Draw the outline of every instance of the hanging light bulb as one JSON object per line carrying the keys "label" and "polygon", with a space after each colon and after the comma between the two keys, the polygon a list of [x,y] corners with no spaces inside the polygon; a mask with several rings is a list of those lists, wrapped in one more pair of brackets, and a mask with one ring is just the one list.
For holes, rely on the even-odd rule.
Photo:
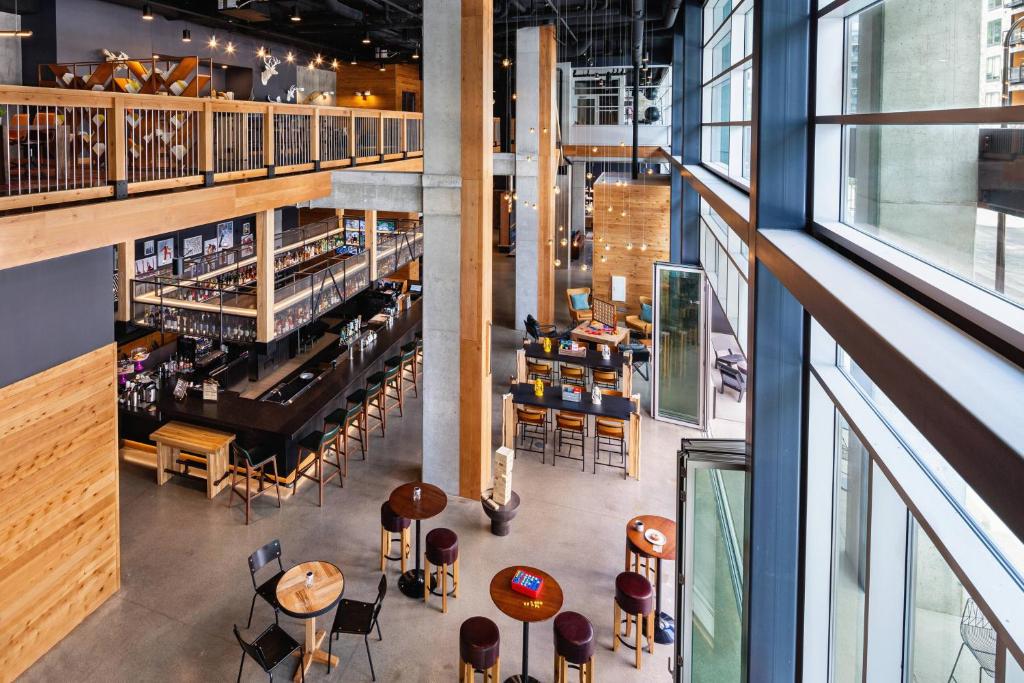
{"label": "hanging light bulb", "polygon": [[586,174],[586,177],[588,180],[593,179],[593,175],[592,173],[588,171]]}
{"label": "hanging light bulb", "polygon": [[626,249],[628,250],[632,250],[633,249],[633,245],[632,242],[628,242],[626,245]]}
{"label": "hanging light bulb", "polygon": [[558,230],[560,233],[563,232],[564,232],[564,225],[559,225]]}
{"label": "hanging light bulb", "polygon": [[295,59],[295,58],[294,54],[290,51],[286,54],[286,61],[289,63],[293,63]]}
{"label": "hanging light bulb", "polygon": [[568,245],[568,241],[567,239],[563,237],[560,241],[560,246],[564,247]]}
{"label": "hanging light bulb", "polygon": [[293,8],[293,11],[289,18],[293,22],[301,22],[302,18],[299,12],[298,4],[296,3]]}
{"label": "hanging light bulb", "polygon": [[229,41],[226,45],[225,48],[225,52],[229,54],[234,54],[235,50],[235,47],[233,43]]}
{"label": "hanging light bulb", "polygon": [[609,244],[605,244],[604,249],[606,251],[610,251],[611,245]]}
{"label": "hanging light bulb", "polygon": [[652,175],[654,171],[652,170],[654,169],[649,167],[646,172],[647,172],[648,175]]}
{"label": "hanging light bulb", "polygon": [[599,237],[598,240],[599,243],[603,243],[604,241],[604,237],[602,236],[603,237]]}
{"label": "hanging light bulb", "polygon": [[545,134],[549,133],[548,132],[548,128],[547,127],[543,127],[545,128],[542,128],[542,132]]}
{"label": "hanging light bulb", "polygon": [[331,63],[332,69],[338,69],[340,65],[338,60],[337,59],[333,59]]}
{"label": "hanging light bulb", "polygon": [[597,146],[592,146],[591,151],[593,152],[591,153],[596,153],[598,150]]}
{"label": "hanging light bulb", "polygon": [[610,204],[607,209],[607,210],[609,213],[613,211],[613,208]]}
{"label": "hanging light bulb", "polygon": [[142,19],[146,21],[152,21],[154,18],[151,8],[149,4],[145,4],[143,7],[143,12]]}
{"label": "hanging light bulb", "polygon": [[190,43],[192,39],[191,37],[191,33],[190,29],[184,29],[182,32],[182,42]]}
{"label": "hanging light bulb", "polygon": [[370,36],[368,32],[364,32],[364,34],[361,40],[361,44],[367,45],[371,44],[371,40]]}
{"label": "hanging light bulb", "polygon": [[554,261],[554,265],[556,268],[561,266],[561,260],[557,258]]}
{"label": "hanging light bulb", "polygon": [[418,45],[414,50],[413,54],[411,56],[413,60],[416,60],[420,59],[420,55],[418,49]]}
{"label": "hanging light bulb", "polygon": [[324,60],[323,61],[323,57],[319,54],[317,54],[314,58],[314,63],[318,66],[322,64]]}
{"label": "hanging light bulb", "polygon": [[627,215],[625,209],[623,209],[622,211],[621,209],[620,215],[621,217],[625,217]]}
{"label": "hanging light bulb", "polygon": [[535,128],[534,127],[530,127],[529,129],[529,133],[532,134],[536,133],[535,132]]}
{"label": "hanging light bulb", "polygon": [[606,256],[602,254],[600,258],[600,260],[602,263],[606,262]]}
{"label": "hanging light bulb", "polygon": [[212,35],[209,40],[207,44],[209,48],[213,48],[215,49],[217,47],[218,43],[217,39],[215,35]]}
{"label": "hanging light bulb", "polygon": [[517,100],[517,94],[514,92],[513,91],[511,98],[513,101]]}
{"label": "hanging light bulb", "polygon": [[512,62],[510,58],[506,56],[501,61],[501,63],[502,67],[507,69],[511,66]]}
{"label": "hanging light bulb", "polygon": [[584,264],[581,264],[581,271],[585,271],[584,272],[588,270],[588,266],[586,263],[582,263]]}
{"label": "hanging light bulb", "polygon": [[537,204],[535,203],[532,204],[532,209],[536,211],[538,208]]}
{"label": "hanging light bulb", "polygon": [[560,195],[560,189],[557,185],[553,187],[554,194],[558,195],[559,193]]}
{"label": "hanging light bulb", "polygon": [[513,193],[512,195],[512,199],[514,200],[518,200],[518,195],[517,193]]}
{"label": "hanging light bulb", "polygon": [[357,65],[357,60],[354,55],[350,60],[350,65]]}
{"label": "hanging light bulb", "polygon": [[645,242],[641,243],[640,250],[642,251],[646,251],[647,249],[647,244],[648,243]]}

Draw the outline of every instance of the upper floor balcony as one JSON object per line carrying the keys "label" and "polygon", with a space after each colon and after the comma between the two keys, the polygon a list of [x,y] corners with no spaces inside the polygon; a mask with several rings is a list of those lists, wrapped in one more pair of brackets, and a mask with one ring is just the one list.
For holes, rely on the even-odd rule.
{"label": "upper floor balcony", "polygon": [[633,69],[628,67],[602,67],[570,68],[564,65],[560,68],[562,76],[562,101],[569,104],[563,108],[561,126],[563,144],[605,147],[632,143],[632,132],[634,117],[638,120],[639,146],[668,147],[671,143],[671,67],[651,65],[641,71],[638,104],[633,102]]}
{"label": "upper floor balcony", "polygon": [[387,161],[423,155],[423,114],[412,112],[145,94],[0,85],[0,135],[6,138],[0,163],[0,211],[204,185]]}

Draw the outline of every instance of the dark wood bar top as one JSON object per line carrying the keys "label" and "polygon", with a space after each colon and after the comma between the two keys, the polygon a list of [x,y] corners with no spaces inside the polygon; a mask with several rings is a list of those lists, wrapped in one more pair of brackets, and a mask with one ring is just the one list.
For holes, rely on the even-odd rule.
{"label": "dark wood bar top", "polygon": [[550,361],[592,368],[621,371],[623,365],[626,361],[624,354],[617,351],[612,351],[609,359],[605,360],[600,352],[592,349],[587,349],[585,355],[578,356],[559,353],[557,343],[553,343],[551,352],[545,352],[541,343],[530,343],[524,346],[526,357],[532,359]]}

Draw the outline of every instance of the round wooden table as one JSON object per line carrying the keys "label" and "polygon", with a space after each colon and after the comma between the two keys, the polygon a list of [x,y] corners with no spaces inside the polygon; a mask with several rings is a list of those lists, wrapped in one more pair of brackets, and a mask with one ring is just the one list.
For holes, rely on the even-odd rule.
{"label": "round wooden table", "polygon": [[[655,631],[654,638],[656,643],[667,644],[674,642],[675,634],[674,618],[661,611],[661,560],[675,560],[676,544],[676,523],[669,519],[655,515],[642,515],[630,519],[626,526],[626,532],[629,542],[644,555],[655,558],[656,568],[656,584]],[[667,538],[660,551],[655,552],[653,544],[646,539],[644,535],[648,529],[657,529]],[[644,532],[638,531],[635,527],[636,520],[641,520],[644,525]]]}
{"label": "round wooden table", "polygon": [[[286,571],[278,583],[276,594],[282,612],[291,617],[306,620],[305,641],[302,651],[294,654],[302,657],[302,661],[294,676],[294,681],[298,682],[314,661],[337,666],[338,656],[329,656],[319,648],[328,632],[316,629],[316,617],[326,614],[338,604],[344,592],[344,577],[340,569],[332,563],[321,561],[300,563]],[[313,583],[311,587],[306,586],[306,572],[313,572]]]}
{"label": "round wooden table", "polygon": [[[530,677],[528,673],[529,638],[529,626],[531,622],[537,622],[549,619],[560,611],[563,601],[562,589],[556,580],[549,574],[539,569],[523,565],[504,568],[494,576],[490,584],[490,597],[500,611],[512,618],[523,622],[523,641],[522,674],[507,678],[504,683],[538,683],[537,679]],[[511,579],[519,569],[544,580],[538,598],[533,598],[515,591],[511,587]]]}
{"label": "round wooden table", "polygon": [[[424,593],[424,573],[421,567],[421,520],[433,517],[441,513],[447,505],[447,496],[439,487],[423,482],[409,482],[396,488],[389,497],[389,503],[394,513],[401,517],[415,520],[416,532],[416,545],[415,568],[401,575],[398,582],[399,589],[402,593],[411,598],[422,600]],[[419,500],[413,500],[413,491],[418,486],[421,491]],[[435,581],[431,578],[429,588],[431,592],[435,587]]]}

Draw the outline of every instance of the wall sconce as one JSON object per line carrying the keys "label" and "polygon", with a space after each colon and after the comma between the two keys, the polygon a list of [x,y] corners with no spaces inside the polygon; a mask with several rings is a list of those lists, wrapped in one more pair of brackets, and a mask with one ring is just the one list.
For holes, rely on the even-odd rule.
{"label": "wall sconce", "polygon": [[370,90],[363,91],[356,91],[355,94],[357,97],[361,97],[363,101],[366,101],[368,97],[372,94]]}

